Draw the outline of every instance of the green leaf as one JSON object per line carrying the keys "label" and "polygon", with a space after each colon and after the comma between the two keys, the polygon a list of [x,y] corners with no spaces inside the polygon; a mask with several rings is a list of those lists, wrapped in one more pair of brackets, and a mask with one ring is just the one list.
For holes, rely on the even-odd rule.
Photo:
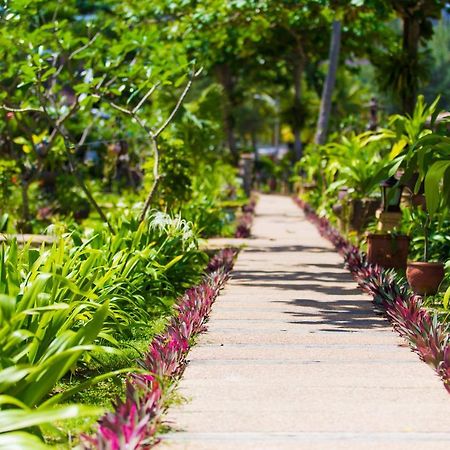
{"label": "green leaf", "polygon": [[51,408],[39,408],[33,411],[18,409],[13,409],[0,411],[0,433],[19,430],[47,423],[51,423],[56,421],[76,418],[84,416],[97,416],[103,413],[103,408],[94,407],[82,405],[71,405]]}
{"label": "green leaf", "polygon": [[443,298],[443,305],[446,310],[449,308],[450,296],[450,286],[449,286],[446,291]]}
{"label": "green leaf", "polygon": [[407,139],[402,138],[394,144],[391,151],[389,155],[389,159],[393,159],[398,156],[408,143]]}
{"label": "green leaf", "polygon": [[443,182],[445,173],[450,167],[450,161],[436,161],[429,169],[426,175],[425,180],[425,194],[427,205],[428,211],[431,217],[437,212],[441,199],[441,185]]}
{"label": "green leaf", "polygon": [[185,256],[182,254],[180,255],[178,255],[175,257],[168,263],[164,266],[164,269],[167,270],[169,269],[182,259]]}
{"label": "green leaf", "polygon": [[44,406],[48,406],[63,402],[71,397],[77,393],[86,389],[106,379],[114,377],[121,374],[128,373],[148,373],[148,371],[139,369],[135,367],[126,368],[113,371],[90,378],[84,382],[80,383],[75,386],[60,393],[52,397],[41,405]]}
{"label": "green leaf", "polygon": [[26,432],[12,432],[10,433],[0,434],[0,450],[48,450],[55,449],[55,447],[44,444],[38,437]]}

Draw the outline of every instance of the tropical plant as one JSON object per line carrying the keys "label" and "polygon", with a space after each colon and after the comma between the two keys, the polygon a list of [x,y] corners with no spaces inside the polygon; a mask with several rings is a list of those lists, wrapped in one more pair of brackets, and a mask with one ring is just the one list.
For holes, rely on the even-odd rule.
{"label": "tropical plant", "polygon": [[0,254],[0,343],[2,350],[0,361],[0,394],[10,399],[5,404],[18,405],[23,412],[21,416],[15,408],[0,406],[6,418],[10,413],[11,431],[21,429],[20,422],[13,424],[34,407],[43,412],[43,423],[48,408],[71,398],[74,394],[103,380],[130,371],[130,366],[92,376],[59,393],[54,392],[55,385],[69,372],[76,373],[79,366],[87,367],[103,355],[123,355],[117,338],[130,336],[136,327],[141,329],[150,327],[153,319],[169,312],[176,297],[199,280],[206,261],[205,256],[198,251],[196,237],[189,224],[178,217],[172,218],[166,214],[153,212],[150,221],[139,224],[138,220],[130,214],[116,223],[117,235],[112,235],[104,224],[104,229],[84,235],[75,230],[65,237],[58,238],[50,248],[33,249],[28,244],[20,249],[15,241],[2,246]]}
{"label": "tropical plant", "polygon": [[[420,208],[403,208],[402,213],[403,215],[401,227],[404,232],[411,237],[409,254],[411,260],[438,261],[445,261],[449,259],[450,251],[450,221],[447,210],[443,210],[437,213],[430,218],[427,213]],[[425,228],[427,233],[423,234]]]}
{"label": "tropical plant", "polygon": [[389,171],[388,160],[385,153],[386,143],[385,137],[380,133],[368,131],[360,134],[352,133],[346,136],[342,136],[339,142],[332,142],[326,146],[326,151],[327,165],[325,171],[328,180],[335,180],[327,186],[328,193],[334,192],[342,186],[346,186],[351,197],[361,199],[370,197],[379,187],[379,183],[387,177]]}
{"label": "tropical plant", "polygon": [[[390,155],[390,159],[398,158],[396,161],[408,167],[408,170],[404,177],[406,179],[411,176],[412,172],[417,169],[414,148],[418,140],[427,135],[432,133],[431,127],[437,115],[437,106],[439,101],[439,97],[434,100],[428,107],[424,100],[424,96],[419,96],[412,115],[407,115],[395,114],[389,118],[388,128],[382,130],[383,137],[394,140]],[[394,170],[398,168],[398,164],[395,169]]]}
{"label": "tropical plant", "polygon": [[180,211],[181,216],[194,223],[199,233],[204,237],[228,235],[232,235],[234,231],[233,224],[235,217],[235,209],[244,202],[244,196],[237,182],[237,172],[235,168],[229,165],[218,162],[211,164],[203,164],[197,168],[197,173],[192,178],[192,189],[191,198],[181,206]]}
{"label": "tropical plant", "polygon": [[438,112],[437,106],[439,97],[429,106],[425,104],[423,96],[419,96],[413,115],[394,115],[389,123],[396,128],[395,132],[384,131],[384,135],[394,137],[394,142],[390,156],[392,158],[391,175],[400,168],[404,171],[399,183],[410,183],[414,180],[413,192],[417,195],[424,188],[426,204],[424,214],[417,213],[412,215],[412,219],[417,219],[419,224],[423,231],[424,241],[424,260],[427,261],[429,257],[429,235],[434,217],[437,213],[450,207],[450,138],[439,134],[433,130],[434,122]]}

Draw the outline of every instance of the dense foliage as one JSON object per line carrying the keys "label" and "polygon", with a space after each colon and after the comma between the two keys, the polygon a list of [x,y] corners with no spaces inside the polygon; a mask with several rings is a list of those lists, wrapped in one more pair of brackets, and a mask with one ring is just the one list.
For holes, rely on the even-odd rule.
{"label": "dense foliage", "polygon": [[[447,289],[450,281],[450,236],[449,232],[450,204],[450,142],[448,136],[448,123],[445,118],[434,122],[439,117],[438,98],[428,107],[420,95],[412,116],[396,114],[389,118],[386,128],[356,134],[352,132],[319,148],[311,146],[298,167],[303,170],[303,177],[294,178],[299,184],[302,198],[308,201],[322,216],[326,216],[346,235],[356,243],[364,239],[364,232],[380,232],[375,210],[381,208],[388,212],[388,206],[382,203],[393,200],[388,196],[383,199],[381,184],[391,177],[393,189],[402,189],[403,195],[396,206],[398,221],[390,231],[393,235],[404,234],[410,237],[409,256],[411,260],[441,262],[445,264],[446,279],[441,286],[441,293]],[[450,289],[446,294],[430,300],[432,305],[448,314]]]}
{"label": "dense foliage", "polygon": [[[167,337],[176,299],[201,280],[208,258],[199,248],[199,238],[250,234],[254,201],[247,204],[241,187],[255,179],[262,190],[289,189],[294,182],[302,186],[303,194],[322,213],[336,218],[352,238],[370,227],[370,209],[379,202],[378,182],[400,171],[406,184],[414,173],[418,175],[409,188],[417,195],[423,186],[428,209],[405,210],[402,228],[412,233],[411,255],[424,253],[430,258],[448,259],[449,145],[445,121],[436,126],[436,103],[427,108],[421,96],[413,113],[418,92],[423,90],[429,99],[449,91],[444,69],[448,58],[446,18],[435,24],[446,2],[432,0],[419,2],[384,0],[317,0],[143,1],[130,0],[6,0],[0,3],[0,222],[0,264],[0,448],[44,448],[49,441],[65,446],[76,445],[67,438],[89,430],[93,422],[80,417],[100,415],[99,405],[110,409],[115,395],[136,394],[122,375],[130,371],[150,381],[149,367],[136,367],[154,335]],[[142,412],[161,393],[156,381]],[[44,235],[23,244],[22,232]],[[282,148],[286,151],[281,159],[272,153]],[[360,208],[356,216],[346,200]],[[385,111],[400,113],[386,120]],[[163,346],[168,343],[158,337],[154,342]],[[117,405],[129,406],[128,397]]]}

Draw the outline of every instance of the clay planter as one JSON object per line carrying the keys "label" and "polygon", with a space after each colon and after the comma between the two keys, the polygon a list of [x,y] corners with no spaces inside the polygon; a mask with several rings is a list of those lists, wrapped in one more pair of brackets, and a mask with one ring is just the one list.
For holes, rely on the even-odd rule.
{"label": "clay planter", "polygon": [[409,262],[407,266],[406,277],[411,288],[417,295],[433,295],[437,293],[439,286],[443,279],[445,274],[444,271],[444,265],[440,262]]}
{"label": "clay planter", "polygon": [[426,199],[424,194],[413,194],[411,197],[411,202],[412,206],[417,207],[421,207],[423,211],[426,211],[427,210],[426,205]]}
{"label": "clay planter", "polygon": [[377,264],[385,268],[390,268],[405,269],[407,265],[407,260],[409,245],[409,238],[404,235],[399,235],[395,236],[390,234],[367,234],[367,243],[368,247],[367,256],[368,262],[372,264]]}

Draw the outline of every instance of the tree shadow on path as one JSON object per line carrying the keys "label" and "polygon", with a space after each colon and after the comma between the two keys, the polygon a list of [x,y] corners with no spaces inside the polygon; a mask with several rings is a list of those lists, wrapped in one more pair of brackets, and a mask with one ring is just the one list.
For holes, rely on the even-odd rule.
{"label": "tree shadow on path", "polygon": [[[278,271],[242,269],[233,272],[233,283],[239,285],[280,290],[279,300],[273,300],[272,303],[282,303],[289,307],[284,313],[292,317],[287,323],[313,328],[318,331],[337,332],[352,332],[370,329],[385,329],[390,327],[388,321],[377,315],[369,299],[365,299],[348,272],[337,265],[319,263],[315,265],[305,265],[305,270],[287,271]],[[317,267],[328,269],[318,272]],[[306,298],[298,297],[304,292]]]}
{"label": "tree shadow on path", "polygon": [[239,270],[233,272],[232,278],[234,283],[242,286],[249,285],[255,287],[263,287],[291,291],[313,291],[328,295],[358,295],[361,293],[354,287],[348,287],[349,275],[340,271],[333,272],[329,271],[324,271],[319,273],[302,271],[277,271],[247,270]]}

